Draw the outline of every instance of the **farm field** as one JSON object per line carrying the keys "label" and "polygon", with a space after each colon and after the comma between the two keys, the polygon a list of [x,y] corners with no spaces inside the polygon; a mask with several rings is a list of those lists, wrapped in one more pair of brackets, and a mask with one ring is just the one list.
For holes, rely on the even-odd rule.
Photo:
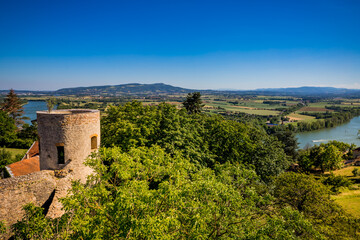
{"label": "farm field", "polygon": [[325,109],[327,108],[315,107],[314,107],[307,106],[303,107],[296,112],[332,112],[335,110]]}
{"label": "farm field", "polygon": [[325,108],[327,106],[345,107],[357,107],[359,106],[359,102],[358,104],[355,99],[354,101],[346,100],[345,102],[345,100],[340,103],[341,104],[337,103],[333,103],[332,101],[327,102],[327,101],[313,103],[309,103],[308,105],[309,107],[318,108]]}
{"label": "farm field", "polygon": [[204,101],[205,105],[204,109],[208,110],[211,112],[222,112],[226,111],[227,112],[253,114],[261,116],[276,116],[280,114],[279,109],[286,109],[290,107],[288,106],[297,105],[296,101],[292,101],[287,107],[287,101],[283,100],[270,100],[270,98],[259,97],[255,97],[252,99],[240,99],[242,98],[234,99],[222,99],[217,96],[217,98],[208,98]]}
{"label": "farm field", "polygon": [[[292,122],[312,122],[316,121],[315,117],[301,114],[307,112],[310,114],[318,113],[335,112],[334,110],[326,109],[326,106],[349,107],[360,107],[360,99],[335,99],[312,103],[308,103],[300,109],[296,108],[297,104],[307,102],[300,98],[285,96],[255,96],[203,95],[202,98],[204,105],[204,111],[211,114],[218,113],[242,113],[261,116],[277,117],[284,113],[287,109],[295,107],[296,112],[291,112],[286,115],[282,115],[290,118],[290,124],[295,124]],[[136,100],[141,102],[145,105],[156,105],[162,102],[173,104],[178,108],[182,108],[182,101],[186,98],[186,94],[182,95],[175,95],[141,97],[131,96],[107,97],[85,96],[78,97],[74,96],[64,96],[59,98],[61,102],[61,108],[88,108],[99,109],[103,112],[108,104],[116,105],[123,104],[129,101]],[[48,97],[42,97],[33,98],[29,97],[24,99],[31,100],[46,100]]]}
{"label": "farm field", "polygon": [[316,121],[315,117],[306,115],[304,115],[296,113],[292,113],[287,116],[290,118],[290,121],[306,121],[311,122]]}

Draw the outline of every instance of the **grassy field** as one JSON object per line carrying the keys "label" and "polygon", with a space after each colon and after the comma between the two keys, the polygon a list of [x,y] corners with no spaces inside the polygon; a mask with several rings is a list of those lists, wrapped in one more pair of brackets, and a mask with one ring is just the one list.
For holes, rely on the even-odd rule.
{"label": "grassy field", "polygon": [[272,115],[273,116],[279,115],[280,112],[279,111],[263,109],[256,109],[238,108],[227,108],[231,111],[236,112],[241,112],[249,114],[253,114],[257,115],[266,116]]}
{"label": "grassy field", "polygon": [[13,157],[18,154],[22,154],[26,155],[25,154],[27,150],[28,149],[24,149],[10,148],[5,148],[5,150],[9,151],[12,155]]}
{"label": "grassy field", "polygon": [[295,113],[292,113],[287,116],[291,119],[289,120],[305,121],[310,121],[308,122],[316,121],[315,117],[306,115],[303,115]]}
{"label": "grassy field", "polygon": [[[349,189],[343,190],[340,194],[333,196],[333,199],[339,204],[349,213],[357,217],[360,217],[360,188],[359,184],[353,184],[351,188],[352,189]],[[353,169],[358,168],[360,171],[360,167],[356,166],[350,166],[352,167],[348,167],[332,172],[336,175],[340,175],[348,177],[350,179],[354,179],[352,172]],[[356,178],[360,178],[360,177],[356,177]]]}
{"label": "grassy field", "polygon": [[336,175],[339,175],[349,177],[353,177],[352,171],[356,168],[358,168],[360,172],[360,166],[349,166],[351,167],[346,167],[339,170],[337,170],[333,172],[335,176]]}
{"label": "grassy field", "polygon": [[204,109],[210,110],[210,112],[217,112],[221,111],[234,112],[234,113],[239,112],[243,112],[243,113],[259,115],[264,116],[273,115],[271,116],[277,115],[281,112],[269,109],[261,109],[248,107],[236,106],[232,106],[224,104],[208,104],[206,105],[205,105]]}
{"label": "grassy field", "polygon": [[[325,106],[330,106],[347,107],[357,107],[359,106],[358,103],[354,102],[343,102],[340,104],[334,104],[330,102],[319,102],[315,103],[310,103],[308,107],[319,108],[325,108]],[[350,104],[353,103],[353,105]]]}
{"label": "grassy field", "polygon": [[209,98],[204,101],[205,105],[204,109],[208,110],[211,112],[215,112],[224,111],[237,113],[238,112],[263,116],[275,116],[280,114],[280,112],[274,109],[279,108],[286,108],[286,106],[282,106],[279,104],[264,104],[262,99],[252,99],[248,100],[240,99],[220,99],[216,98],[210,99]]}
{"label": "grassy field", "polygon": [[347,212],[357,217],[360,217],[360,191],[359,189],[357,190],[347,190],[338,195],[337,195],[333,197],[337,203],[343,207]]}

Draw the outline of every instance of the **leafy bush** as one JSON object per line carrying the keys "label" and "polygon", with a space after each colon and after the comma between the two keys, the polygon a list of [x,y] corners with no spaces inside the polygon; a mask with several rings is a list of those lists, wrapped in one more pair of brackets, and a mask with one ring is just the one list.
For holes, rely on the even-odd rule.
{"label": "leafy bush", "polygon": [[343,187],[348,187],[352,184],[351,180],[344,176],[336,176],[332,173],[326,178],[325,178],[322,180],[323,184],[324,184],[330,187],[331,191],[334,193],[339,193],[340,188]]}
{"label": "leafy bush", "polygon": [[149,148],[144,147],[132,148],[125,152],[116,147],[114,148],[101,149],[98,154],[94,154],[87,164],[95,169],[96,175],[90,177],[85,185],[75,181],[72,188],[72,193],[62,201],[66,213],[59,219],[52,220],[45,217],[42,213],[42,209],[31,205],[25,206],[25,218],[12,227],[17,239],[297,239],[324,239],[323,235],[306,216],[297,210],[287,207],[279,209],[272,203],[273,199],[260,182],[254,170],[249,169],[238,163],[215,164],[212,169],[199,166],[184,158],[180,152],[175,152],[170,155],[157,146]]}
{"label": "leafy bush", "polygon": [[0,173],[1,173],[5,170],[5,166],[6,166],[14,162],[16,162],[19,156],[14,158],[13,158],[11,153],[4,148],[0,149]]}
{"label": "leafy bush", "polygon": [[358,168],[354,168],[352,171],[352,174],[355,176],[353,177],[360,176],[360,172]]}

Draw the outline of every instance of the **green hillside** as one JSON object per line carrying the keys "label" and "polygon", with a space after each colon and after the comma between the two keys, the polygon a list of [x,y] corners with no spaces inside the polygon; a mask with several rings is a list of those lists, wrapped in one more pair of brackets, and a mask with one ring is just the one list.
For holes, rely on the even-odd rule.
{"label": "green hillside", "polygon": [[182,94],[187,93],[194,90],[177,87],[161,83],[149,84],[130,83],[132,84],[113,85],[103,86],[82,87],[72,88],[65,88],[55,91],[55,94],[64,95],[110,95],[114,96],[121,95],[157,95],[178,94]]}

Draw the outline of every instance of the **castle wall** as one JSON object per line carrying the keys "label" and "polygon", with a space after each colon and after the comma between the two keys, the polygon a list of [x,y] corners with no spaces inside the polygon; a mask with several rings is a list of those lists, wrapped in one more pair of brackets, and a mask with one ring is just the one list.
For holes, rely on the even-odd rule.
{"label": "castle wall", "polygon": [[[53,218],[59,217],[64,213],[60,199],[68,194],[73,180],[79,180],[84,183],[87,176],[92,173],[92,169],[83,165],[84,160],[94,151],[100,146],[100,112],[97,110],[76,110],[58,110],[50,112],[43,111],[37,112],[40,158],[40,171],[17,177],[9,178],[0,180],[0,221],[5,220],[8,226],[15,223],[23,218],[24,212],[21,208],[26,204],[31,202],[46,209],[46,216]],[[58,152],[57,146],[63,147],[64,151],[64,163],[59,165]],[[10,237],[9,232],[5,237]],[[47,171],[49,170],[60,170],[58,171]]]}
{"label": "castle wall", "polygon": [[[38,131],[40,139],[40,170],[70,169],[76,173],[74,176],[78,179],[85,180],[86,176],[91,173],[91,169],[83,165],[84,160],[89,156],[94,149],[91,149],[91,137],[96,136],[96,148],[98,148],[100,144],[100,112],[97,110],[57,110],[50,113],[45,111],[41,112],[37,112]],[[58,164],[58,151],[57,146],[64,146],[64,164]]]}
{"label": "castle wall", "polygon": [[41,171],[26,175],[12,178],[0,179],[0,220],[5,220],[8,225],[13,224],[22,219],[24,212],[22,209],[24,205],[31,202],[38,206],[43,206],[45,202],[49,199],[56,187],[56,179],[52,171]]}

